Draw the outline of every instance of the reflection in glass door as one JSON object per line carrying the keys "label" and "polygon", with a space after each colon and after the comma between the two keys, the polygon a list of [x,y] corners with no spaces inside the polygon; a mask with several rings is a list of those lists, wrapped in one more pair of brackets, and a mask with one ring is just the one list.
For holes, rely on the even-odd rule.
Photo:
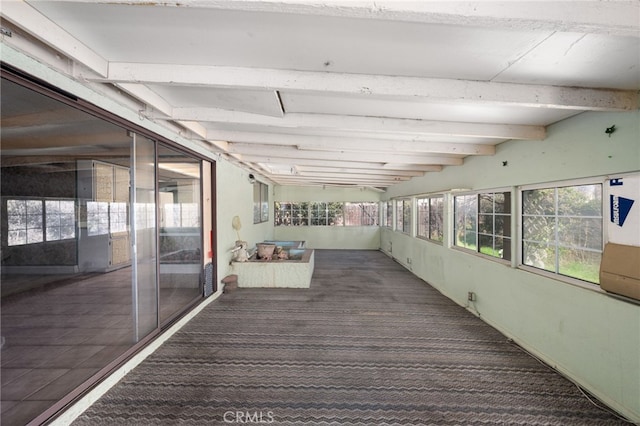
{"label": "reflection in glass door", "polygon": [[132,276],[132,285],[134,328],[135,332],[134,341],[138,341],[158,326],[157,279],[156,209],[155,194],[155,142],[135,134],[132,149],[132,159],[134,167],[132,167],[132,201],[131,218],[133,243]]}
{"label": "reflection in glass door", "polygon": [[169,320],[202,295],[201,275],[203,258],[202,256],[201,177],[200,161],[167,147],[159,146],[158,151],[159,214],[160,268],[160,316],[161,324]]}

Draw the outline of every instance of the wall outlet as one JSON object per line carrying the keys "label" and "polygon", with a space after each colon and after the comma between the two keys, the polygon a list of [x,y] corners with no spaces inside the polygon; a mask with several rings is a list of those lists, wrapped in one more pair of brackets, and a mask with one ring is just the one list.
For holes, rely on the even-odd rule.
{"label": "wall outlet", "polygon": [[476,294],[473,292],[468,292],[468,301],[476,301]]}
{"label": "wall outlet", "polygon": [[412,262],[411,258],[407,258],[407,264],[411,264]]}

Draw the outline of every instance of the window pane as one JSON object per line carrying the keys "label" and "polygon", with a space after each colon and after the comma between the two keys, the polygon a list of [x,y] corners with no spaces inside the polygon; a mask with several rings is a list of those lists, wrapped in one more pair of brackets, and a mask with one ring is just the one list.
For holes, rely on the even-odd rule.
{"label": "window pane", "polygon": [[403,230],[403,201],[401,200],[396,200],[396,230],[401,231]]}
{"label": "window pane", "polygon": [[563,248],[559,248],[559,273],[564,275],[595,283],[599,283],[599,270],[602,254],[601,253]]}
{"label": "window pane", "polygon": [[523,208],[523,214],[528,215],[555,215],[555,190],[552,188],[549,189],[531,190],[522,192],[523,198],[522,202]]}
{"label": "window pane", "polygon": [[511,214],[511,192],[504,192],[495,194],[494,203],[495,213],[502,213]]}
{"label": "window pane", "polygon": [[588,218],[566,218],[560,217],[558,221],[558,230],[559,239],[558,244],[565,247],[586,248],[596,250],[601,250],[603,245],[602,236],[602,219]]}
{"label": "window pane", "polygon": [[410,232],[411,222],[411,204],[410,200],[404,200],[403,203],[403,221],[402,228],[403,232]]}
{"label": "window pane", "polygon": [[41,227],[40,228],[32,229],[27,229],[27,244],[29,244],[43,242],[44,238],[43,231]]}
{"label": "window pane", "polygon": [[7,203],[7,213],[10,215],[22,215],[26,214],[26,201],[24,200],[8,200]]}
{"label": "window pane", "polygon": [[260,182],[254,182],[253,185],[253,223],[259,223],[261,219],[261,199],[260,201],[261,193]]}
{"label": "window pane", "polygon": [[499,257],[495,251],[494,246],[494,237],[491,235],[478,235],[479,248],[479,252],[488,255],[492,256]]}
{"label": "window pane", "polygon": [[466,195],[464,196],[459,196],[454,198],[455,220],[455,244],[458,246],[475,250],[476,249],[477,209],[477,195]]}
{"label": "window pane", "polygon": [[27,228],[30,229],[39,229],[41,230],[43,225],[43,221],[42,212],[38,213],[40,214],[28,214],[27,217]]}
{"label": "window pane", "polygon": [[11,231],[26,230],[26,214],[8,214],[8,229]]}
{"label": "window pane", "polygon": [[485,193],[483,194],[479,194],[480,201],[480,205],[479,212],[482,213],[493,213],[494,209],[493,204],[494,194],[492,193]]}
{"label": "window pane", "polygon": [[40,215],[41,217],[42,213],[42,201],[38,200],[27,200],[26,202],[27,214]]}
{"label": "window pane", "polygon": [[417,226],[416,235],[420,237],[429,238],[429,198],[418,198],[417,201]]}
{"label": "window pane", "polygon": [[537,217],[523,217],[523,238],[526,240],[530,240],[540,242],[551,242],[555,241],[555,218],[551,217]]}
{"label": "window pane", "polygon": [[344,203],[338,202],[330,202],[326,203],[327,207],[327,225],[332,226],[340,226],[344,225],[344,219],[343,215]]}
{"label": "window pane", "polygon": [[602,204],[601,185],[590,185],[567,187],[558,188],[558,215],[565,216],[602,216]]}
{"label": "window pane", "polygon": [[555,249],[552,245],[524,242],[523,245],[523,264],[554,272],[555,272]]}
{"label": "window pane", "polygon": [[478,217],[478,232],[485,234],[493,234],[494,232],[493,215],[480,214]]}
{"label": "window pane", "polygon": [[51,241],[60,240],[60,227],[56,226],[57,227],[49,227],[49,225],[46,229],[46,239],[47,241]]}
{"label": "window pane", "polygon": [[309,223],[309,203],[305,202],[299,203],[292,203],[292,207],[293,225],[300,226],[307,226]]}
{"label": "window pane", "polygon": [[443,230],[443,224],[444,208],[443,197],[430,198],[429,218],[430,234],[430,238],[434,240],[442,242],[444,233]]}
{"label": "window pane", "polygon": [[509,238],[496,237],[494,242],[496,251],[498,256],[506,260],[511,260],[511,239]]}
{"label": "window pane", "polygon": [[511,224],[510,220],[510,216],[496,215],[494,219],[495,225],[495,235],[504,236],[510,236],[511,231],[510,228]]}
{"label": "window pane", "polygon": [[261,219],[264,223],[269,220],[269,188],[267,184],[261,183]]}
{"label": "window pane", "polygon": [[310,226],[327,226],[327,207],[326,203],[322,202],[310,202],[310,217],[311,221]]}
{"label": "window pane", "polygon": [[9,231],[8,234],[8,244],[9,246],[26,244],[26,230],[21,230],[19,231]]}

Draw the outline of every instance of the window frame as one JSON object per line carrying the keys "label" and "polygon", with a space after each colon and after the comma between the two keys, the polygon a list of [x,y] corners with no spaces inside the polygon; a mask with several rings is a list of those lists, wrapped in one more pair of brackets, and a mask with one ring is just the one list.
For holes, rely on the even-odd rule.
{"label": "window frame", "polygon": [[[351,228],[358,227],[379,227],[379,201],[274,201],[274,227],[283,226],[335,227],[347,227]],[[372,218],[376,224],[347,224],[346,215],[346,204],[364,204],[375,209]]]}
{"label": "window frame", "polygon": [[[514,243],[520,239],[520,235],[517,232],[513,233],[513,227],[514,221],[518,221],[520,215],[520,211],[514,211],[514,198],[518,196],[519,192],[512,187],[501,187],[470,191],[452,192],[450,204],[452,210],[451,215],[452,219],[449,232],[450,238],[450,247],[453,249],[476,255],[497,262],[512,265],[514,261],[514,257],[519,255],[518,251],[514,249]],[[481,252],[479,225],[480,207],[480,194],[501,194],[509,193],[510,195],[509,207],[510,213],[501,215],[510,217],[510,221],[508,229],[509,235],[502,238],[508,238],[510,258],[499,257]],[[475,248],[471,248],[458,245],[456,236],[457,230],[457,221],[456,198],[469,196],[475,197],[475,244]],[[493,234],[482,233],[482,235],[489,235],[495,238],[496,236],[494,227]],[[494,209],[491,214],[494,218],[496,213]]]}
{"label": "window frame", "polygon": [[[444,237],[446,232],[445,227],[446,223],[445,218],[445,204],[446,202],[444,193],[439,193],[435,194],[432,194],[416,196],[415,209],[415,215],[416,219],[415,224],[416,229],[415,234],[416,238],[441,245],[444,245]],[[431,238],[433,232],[431,228],[432,206],[432,201],[439,198],[441,207],[440,227],[441,229],[440,239]],[[420,200],[428,200],[427,207],[427,231],[425,236],[420,233],[420,222],[421,218],[420,211]]]}
{"label": "window frame", "polygon": [[554,181],[529,185],[524,185],[516,187],[517,197],[517,225],[518,235],[516,249],[516,267],[522,270],[540,275],[552,279],[591,290],[606,293],[601,289],[600,284],[579,278],[525,264],[523,259],[524,257],[524,209],[523,205],[524,199],[523,192],[533,190],[554,189],[578,186],[595,185],[600,185],[601,191],[600,190],[601,200],[600,206],[601,216],[601,254],[604,250],[604,245],[607,240],[606,211],[606,181],[607,177],[603,176],[596,177],[577,179]]}
{"label": "window frame", "polygon": [[[366,227],[379,226],[379,203],[375,201],[347,201],[342,203],[342,214],[343,220],[342,226],[349,227]],[[349,207],[355,207],[360,207],[361,212],[359,216],[359,223],[352,223],[352,215],[350,211],[348,212]],[[366,221],[372,221],[375,223],[363,224],[363,218]]]}
{"label": "window frame", "polygon": [[[37,197],[23,197],[9,196],[3,199],[3,203],[7,213],[7,230],[6,234],[7,242],[7,247],[12,247],[61,242],[77,239],[78,229],[78,218],[75,199],[63,198]],[[9,213],[9,203],[12,201],[20,201],[25,203],[25,210],[22,215],[24,220],[25,227],[19,230],[25,232],[25,242],[10,244],[10,233],[18,230],[10,228],[11,226],[9,217],[17,215]],[[60,235],[61,229],[70,227],[69,225],[55,224],[50,224],[50,215],[57,217],[60,223],[64,217],[70,216],[73,221],[73,235],[65,238],[50,238],[48,231],[51,229],[58,229],[58,235]],[[58,211],[57,214],[52,214],[47,206],[49,202],[66,203],[73,203],[72,212],[64,212]],[[29,223],[28,216],[40,216],[39,228],[29,227]],[[41,237],[38,241],[29,241],[29,230],[38,230]],[[38,215],[34,213],[29,213],[28,202],[40,204]]]}
{"label": "window frame", "polygon": [[262,182],[256,180],[252,185],[253,195],[253,224],[259,224],[264,223],[269,221],[269,186]]}
{"label": "window frame", "polygon": [[[413,211],[413,207],[412,198],[404,197],[395,199],[395,217],[394,230],[401,233],[405,234],[410,235],[412,231]],[[406,209],[408,209],[408,224],[405,223],[405,219],[407,219]],[[399,210],[399,202],[402,207]]]}
{"label": "window frame", "polygon": [[394,223],[393,217],[394,209],[394,205],[393,200],[388,200],[386,201],[381,201],[382,206],[381,207],[381,221],[379,226],[384,228],[393,229]]}

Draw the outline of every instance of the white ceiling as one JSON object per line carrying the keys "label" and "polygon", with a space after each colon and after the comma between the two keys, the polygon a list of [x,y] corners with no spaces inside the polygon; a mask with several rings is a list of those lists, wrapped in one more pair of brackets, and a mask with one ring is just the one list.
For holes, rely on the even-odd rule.
{"label": "white ceiling", "polygon": [[144,114],[157,121],[185,127],[191,137],[201,140],[225,157],[280,184],[351,185],[384,188],[403,180],[462,164],[468,155],[493,155],[496,145],[510,139],[543,140],[546,126],[584,111],[624,111],[637,109],[640,86],[640,1],[444,2],[269,0],[135,2],[130,0],[6,1],[2,3],[1,14],[14,33],[2,36],[2,43],[24,50],[25,40],[36,40],[54,49],[73,63],[68,72],[86,84],[116,86],[138,101]]}

